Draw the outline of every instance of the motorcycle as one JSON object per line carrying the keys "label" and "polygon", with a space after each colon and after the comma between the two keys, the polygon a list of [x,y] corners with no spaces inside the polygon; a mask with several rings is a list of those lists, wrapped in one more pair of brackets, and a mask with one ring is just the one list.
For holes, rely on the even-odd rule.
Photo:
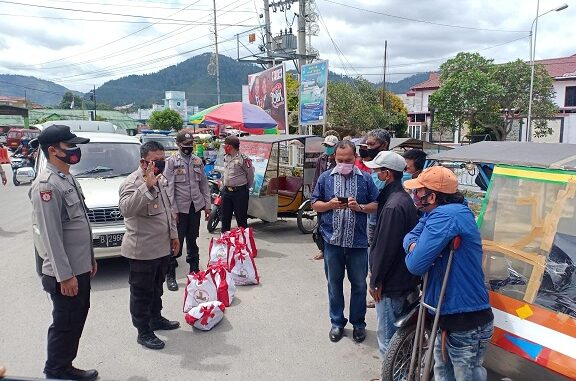
{"label": "motorcycle", "polygon": [[21,154],[14,154],[11,159],[11,166],[13,174],[13,182],[15,186],[19,186],[23,183],[31,183],[35,177],[35,172],[32,166],[32,163],[28,156]]}
{"label": "motorcycle", "polygon": [[209,178],[210,191],[212,204],[213,206],[207,224],[207,228],[208,232],[213,233],[216,229],[221,219],[221,207],[222,201],[220,191],[220,180],[214,177]]}

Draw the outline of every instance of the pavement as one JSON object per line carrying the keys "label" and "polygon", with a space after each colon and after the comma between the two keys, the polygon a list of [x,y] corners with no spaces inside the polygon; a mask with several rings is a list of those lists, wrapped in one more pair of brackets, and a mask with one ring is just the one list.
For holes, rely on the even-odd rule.
{"label": "pavement", "polygon": [[[97,368],[103,380],[124,380],[135,381],[189,379],[216,380],[353,380],[366,381],[378,378],[381,364],[377,350],[375,309],[369,309],[367,315],[367,340],[357,345],[352,339],[351,327],[347,327],[346,336],[338,343],[330,342],[326,283],[322,261],[314,261],[317,250],[309,235],[301,235],[293,219],[269,224],[252,220],[259,252],[256,262],[261,279],[261,285],[238,287],[236,300],[226,309],[224,320],[210,332],[196,331],[186,324],[182,310],[186,265],[181,258],[177,275],[180,288],[178,292],[165,291],[163,316],[181,322],[180,330],[161,332],[157,335],[166,341],[166,348],[161,351],[147,350],[136,343],[136,331],[131,324],[129,310],[128,266],[126,260],[119,258],[99,261],[99,271],[92,283],[91,307],[75,365],[81,368]],[[51,301],[41,288],[40,280],[35,272],[31,231],[31,206],[27,196],[29,185],[16,187],[11,183],[9,167],[5,165],[10,184],[0,188],[0,289],[0,365],[6,366],[9,376],[41,377],[45,359],[46,333],[51,320]],[[203,225],[198,243],[201,251],[201,263],[204,267],[208,259],[207,249],[211,236]],[[350,288],[345,280],[345,290]]]}

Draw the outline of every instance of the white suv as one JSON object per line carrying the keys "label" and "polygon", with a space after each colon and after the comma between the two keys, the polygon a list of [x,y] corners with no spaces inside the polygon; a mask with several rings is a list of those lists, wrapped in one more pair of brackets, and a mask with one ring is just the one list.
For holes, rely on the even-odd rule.
{"label": "white suv", "polygon": [[[82,188],[88,210],[88,216],[91,223],[93,243],[96,258],[106,258],[120,256],[120,247],[125,230],[124,220],[119,208],[119,188],[124,179],[138,167],[140,156],[140,144],[139,139],[122,134],[94,132],[84,132],[74,131],[77,136],[91,139],[89,143],[81,145],[82,157],[78,164],[71,166],[71,173],[76,177]],[[41,274],[41,266],[46,252],[42,243],[37,226],[33,224],[33,233],[36,256],[37,271]],[[40,151],[36,167],[36,173],[42,172],[46,167],[47,160]]]}

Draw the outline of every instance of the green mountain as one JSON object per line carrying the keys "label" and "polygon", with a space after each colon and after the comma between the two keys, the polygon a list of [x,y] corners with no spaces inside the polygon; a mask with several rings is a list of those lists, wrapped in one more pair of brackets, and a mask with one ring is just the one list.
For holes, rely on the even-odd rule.
{"label": "green mountain", "polygon": [[0,96],[6,96],[26,98],[31,102],[47,106],[58,105],[60,102],[65,92],[70,91],[65,87],[49,81],[29,76],[0,74]]}
{"label": "green mountain", "polygon": [[[418,84],[427,80],[429,76],[429,73],[418,73],[405,78],[397,82],[389,83],[391,82],[386,82],[386,89],[391,92],[397,94],[404,94],[408,92],[412,87]],[[382,82],[375,85],[378,87],[382,87]]]}

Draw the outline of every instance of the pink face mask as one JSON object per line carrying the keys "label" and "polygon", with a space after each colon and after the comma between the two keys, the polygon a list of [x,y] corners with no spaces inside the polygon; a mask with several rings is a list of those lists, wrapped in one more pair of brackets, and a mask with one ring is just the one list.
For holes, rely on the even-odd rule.
{"label": "pink face mask", "polygon": [[345,176],[349,175],[353,171],[354,165],[353,163],[337,163],[335,168],[338,173]]}

